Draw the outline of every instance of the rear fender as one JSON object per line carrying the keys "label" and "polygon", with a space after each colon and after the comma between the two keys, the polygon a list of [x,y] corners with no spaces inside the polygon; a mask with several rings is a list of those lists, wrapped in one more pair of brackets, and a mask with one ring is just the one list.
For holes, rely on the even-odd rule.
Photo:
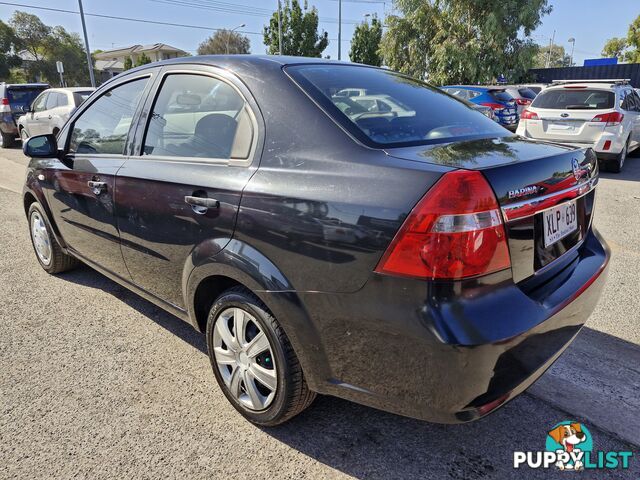
{"label": "rear fender", "polygon": [[25,215],[28,215],[28,206],[31,202],[29,201],[31,196],[36,199],[36,200],[42,207],[53,232],[55,238],[59,245],[66,251],[66,244],[63,239],[59,229],[55,221],[49,206],[46,195],[36,177],[35,169],[29,167],[27,170],[26,178],[22,196],[25,211]]}
{"label": "rear fender", "polygon": [[[226,277],[245,286],[258,296],[274,315],[286,333],[302,366],[307,382],[312,390],[318,390],[318,384],[331,377],[328,373],[328,365],[317,330],[310,318],[295,289],[281,271],[263,254],[251,246],[238,239],[210,239],[195,248],[186,263],[183,272],[183,292],[189,320],[197,331],[201,331],[195,311],[195,296],[198,286],[209,277],[216,276]],[[223,249],[218,248],[226,244]],[[213,255],[209,252],[218,252]]]}

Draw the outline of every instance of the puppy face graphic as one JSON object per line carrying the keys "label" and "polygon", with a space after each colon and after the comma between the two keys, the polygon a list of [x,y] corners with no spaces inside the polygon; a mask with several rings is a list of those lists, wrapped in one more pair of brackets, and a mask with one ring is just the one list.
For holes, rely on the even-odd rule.
{"label": "puppy face graphic", "polygon": [[585,433],[581,431],[581,425],[578,423],[572,423],[567,425],[561,425],[552,430],[548,433],[556,442],[562,445],[565,451],[572,452],[576,445],[586,440],[586,436]]}

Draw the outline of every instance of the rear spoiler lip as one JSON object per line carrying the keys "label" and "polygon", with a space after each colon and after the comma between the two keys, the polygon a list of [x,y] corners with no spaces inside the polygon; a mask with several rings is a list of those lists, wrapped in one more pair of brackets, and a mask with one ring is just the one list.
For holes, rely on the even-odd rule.
{"label": "rear spoiler lip", "polygon": [[501,207],[502,213],[506,223],[508,222],[532,216],[554,207],[564,200],[576,200],[588,194],[597,187],[598,179],[597,175],[583,182],[561,191],[511,204]]}

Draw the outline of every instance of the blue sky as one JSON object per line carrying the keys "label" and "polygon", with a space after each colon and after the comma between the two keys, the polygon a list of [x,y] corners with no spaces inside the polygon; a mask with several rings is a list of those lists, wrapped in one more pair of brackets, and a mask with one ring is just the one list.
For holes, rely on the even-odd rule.
{"label": "blue sky", "polygon": [[[262,13],[275,8],[278,0],[168,0],[192,4],[209,5],[215,9],[196,8],[166,4],[166,0],[83,0],[85,13],[102,14],[209,27],[232,28],[242,23],[247,24],[241,30],[246,32],[251,40],[253,53],[265,53],[261,32],[269,17]],[[625,35],[629,24],[640,12],[640,0],[552,0],[553,12],[543,19],[543,24],[534,33],[534,38],[538,43],[547,44],[555,29],[555,42],[570,50],[569,37],[576,38],[574,60],[579,66],[585,58],[598,57],[604,43],[609,37]],[[106,49],[135,44],[167,43],[195,54],[199,43],[212,32],[205,29],[187,28],[137,23],[88,16],[87,24],[91,49]],[[391,10],[391,1],[380,3],[376,0],[343,0],[342,59],[348,59],[349,41],[353,33],[354,23],[361,21],[366,13],[375,13],[382,17]],[[327,31],[331,42],[325,54],[337,59],[338,13],[338,0],[309,0],[318,8],[321,21],[320,28]],[[10,6],[0,4],[0,19],[7,21],[15,10],[19,9],[37,14],[48,25],[61,25],[71,31],[80,32],[81,27],[78,15]],[[78,11],[77,0],[5,0],[14,3]]]}

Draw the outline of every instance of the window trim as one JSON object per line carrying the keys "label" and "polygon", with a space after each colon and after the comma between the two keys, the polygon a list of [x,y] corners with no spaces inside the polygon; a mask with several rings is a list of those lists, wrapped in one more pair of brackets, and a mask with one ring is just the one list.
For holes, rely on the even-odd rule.
{"label": "window trim", "polygon": [[[120,77],[118,81],[105,83],[100,89],[99,95],[96,95],[94,99],[89,98],[78,107],[73,117],[65,126],[65,135],[63,151],[65,156],[73,158],[112,158],[115,156],[120,156],[124,158],[128,156],[127,148],[132,138],[132,132],[135,132],[141,108],[144,104],[154,81],[154,70],[144,70],[138,75],[127,77]],[[77,121],[84,113],[89,108],[107,93],[121,86],[144,78],[148,79],[141,96],[134,110],[131,123],[126,136],[122,153],[83,153],[69,152],[69,144]]]}
{"label": "window trim", "polygon": [[[234,166],[248,166],[253,163],[257,150],[260,130],[256,115],[253,108],[246,95],[231,81],[221,74],[207,70],[199,70],[181,66],[177,68],[164,69],[159,75],[152,93],[145,103],[149,102],[148,111],[144,111],[146,118],[138,124],[136,130],[141,129],[142,133],[140,144],[136,146],[138,151],[131,156],[139,160],[199,163],[210,163]],[[244,108],[248,112],[252,127],[252,141],[247,158],[242,159],[234,158],[200,157],[157,155],[144,155],[143,151],[151,119],[150,113],[155,105],[166,79],[171,75],[196,75],[209,77],[220,81],[232,87],[244,101]]]}

